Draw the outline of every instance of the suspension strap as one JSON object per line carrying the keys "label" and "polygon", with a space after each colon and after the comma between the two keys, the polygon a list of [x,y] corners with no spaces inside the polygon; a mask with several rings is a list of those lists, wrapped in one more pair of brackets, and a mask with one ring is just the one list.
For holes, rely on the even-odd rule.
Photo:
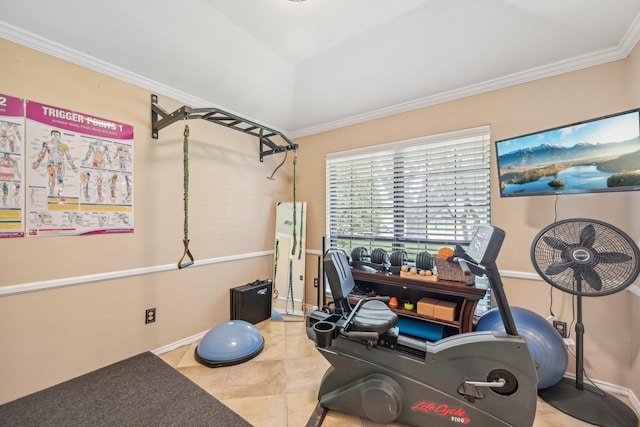
{"label": "suspension strap", "polygon": [[296,251],[297,244],[296,227],[296,174],[297,154],[296,150],[293,161],[293,241],[291,255],[294,256]]}
{"label": "suspension strap", "polygon": [[[286,314],[294,315],[295,309],[295,304],[293,286],[293,259],[290,257],[289,262],[288,292],[285,309]],[[289,311],[289,302],[291,302],[291,311]]]}
{"label": "suspension strap", "polygon": [[301,205],[301,213],[300,234],[300,238],[298,254],[298,260],[300,260],[302,256],[302,250],[304,235],[304,202],[302,202]]}
{"label": "suspension strap", "polygon": [[280,255],[279,243],[279,239],[276,239],[275,245],[274,264],[274,281],[277,275],[278,266]]}
{"label": "suspension strap", "polygon": [[[189,266],[194,263],[194,258],[189,249],[188,224],[188,206],[189,184],[189,149],[188,145],[189,131],[189,126],[185,119],[183,150],[184,190],[184,236],[183,240],[184,248],[184,252],[178,263],[178,268],[181,269]],[[185,262],[185,257],[189,258]]]}

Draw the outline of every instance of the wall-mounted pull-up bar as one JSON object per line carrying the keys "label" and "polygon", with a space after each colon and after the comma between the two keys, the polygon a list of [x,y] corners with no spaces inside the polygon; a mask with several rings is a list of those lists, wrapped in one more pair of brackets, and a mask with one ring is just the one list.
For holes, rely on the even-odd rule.
{"label": "wall-mounted pull-up bar", "polygon": [[[152,131],[152,139],[158,139],[160,130],[179,120],[188,119],[201,119],[255,136],[260,140],[260,161],[262,162],[265,156],[292,150],[297,150],[298,146],[292,142],[282,133],[254,122],[216,108],[192,108],[188,106],[184,106],[171,113],[166,111],[158,105],[158,99],[156,95],[151,95]],[[283,145],[277,144],[271,139],[275,137],[279,137],[286,143]]]}

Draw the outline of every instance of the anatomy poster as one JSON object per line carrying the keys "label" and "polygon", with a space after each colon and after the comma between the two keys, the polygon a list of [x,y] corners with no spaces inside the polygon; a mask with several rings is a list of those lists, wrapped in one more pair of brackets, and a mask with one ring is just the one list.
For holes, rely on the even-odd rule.
{"label": "anatomy poster", "polygon": [[23,210],[24,202],[23,146],[24,124],[24,100],[0,94],[0,237],[24,237],[24,214]]}
{"label": "anatomy poster", "polygon": [[133,201],[134,178],[133,173],[133,127],[128,125],[53,106],[26,101],[26,134],[25,155],[27,236],[73,235],[134,232]]}

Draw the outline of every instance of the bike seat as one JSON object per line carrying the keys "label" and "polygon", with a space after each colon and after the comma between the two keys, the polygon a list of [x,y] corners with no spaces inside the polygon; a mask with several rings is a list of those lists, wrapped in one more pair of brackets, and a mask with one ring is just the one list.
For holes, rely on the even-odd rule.
{"label": "bike seat", "polygon": [[[345,317],[351,317],[351,323],[348,327],[351,331],[384,333],[397,325],[397,315],[382,301],[374,298],[359,302],[354,309],[349,302],[349,296],[355,285],[350,266],[344,252],[335,250],[327,252],[324,258],[324,263],[325,271],[336,307],[339,308]],[[357,311],[352,314],[353,309]]]}
{"label": "bike seat", "polygon": [[380,334],[385,332],[397,325],[398,319],[397,314],[394,312],[382,301],[373,299],[366,302],[360,306],[352,320],[352,330],[357,331],[369,331],[376,332]]}

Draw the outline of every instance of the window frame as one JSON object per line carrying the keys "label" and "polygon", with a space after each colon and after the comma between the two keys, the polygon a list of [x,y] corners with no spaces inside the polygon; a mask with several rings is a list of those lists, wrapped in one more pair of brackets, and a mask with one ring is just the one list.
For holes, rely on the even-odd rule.
{"label": "window frame", "polygon": [[[477,127],[337,152],[328,153],[326,157],[326,237],[328,247],[348,251],[362,246],[370,250],[380,247],[389,252],[396,250],[404,250],[411,256],[425,250],[433,254],[442,246],[468,246],[477,225],[491,223],[491,189],[490,168],[491,164],[490,133],[490,125]],[[446,156],[451,157],[451,166],[460,169],[461,161],[465,159],[465,153],[455,151],[470,147],[479,144],[482,159],[476,167],[480,178],[474,177],[474,181],[486,178],[486,185],[481,184],[479,204],[459,203],[464,196],[454,195],[449,203],[450,212],[466,215],[480,212],[478,220],[466,225],[454,219],[448,223],[454,227],[453,232],[442,232],[448,220],[430,227],[425,224],[425,233],[441,232],[440,238],[435,234],[423,238],[407,237],[407,181],[412,178],[404,175],[404,171],[410,166],[402,164],[410,162],[412,151],[423,154],[430,149],[439,150],[442,157],[437,163],[438,167],[447,166]],[[392,168],[393,184],[388,182],[380,185],[393,185],[393,194],[381,198],[381,204],[393,202],[392,214],[387,211],[386,225],[388,229],[391,220],[391,233],[372,233],[368,236],[345,233],[338,233],[339,196],[335,193],[339,178],[337,170],[341,162],[356,164],[360,162],[366,166],[367,162],[377,166],[376,157],[386,158],[393,163],[385,165]],[[428,193],[436,184],[431,185],[427,182],[424,186],[425,208],[425,222],[431,220],[426,214],[443,208],[430,209]],[[376,172],[353,174],[357,178],[368,178],[373,181],[376,177]],[[445,177],[438,184],[440,190],[447,190],[448,184]],[[427,166],[416,163],[420,173],[424,173],[428,176]],[[462,181],[460,187],[462,192],[468,190],[468,184]],[[457,173],[474,175],[468,171],[456,171],[451,175],[457,177]],[[389,179],[389,171],[379,173]],[[368,213],[372,223],[375,218],[373,213]],[[473,153],[466,156],[478,156],[478,149]],[[421,221],[416,214],[415,223]],[[356,187],[352,178],[351,187]],[[417,225],[416,233],[421,230]],[[421,210],[413,208],[415,213]],[[454,228],[461,227],[459,231]]]}

